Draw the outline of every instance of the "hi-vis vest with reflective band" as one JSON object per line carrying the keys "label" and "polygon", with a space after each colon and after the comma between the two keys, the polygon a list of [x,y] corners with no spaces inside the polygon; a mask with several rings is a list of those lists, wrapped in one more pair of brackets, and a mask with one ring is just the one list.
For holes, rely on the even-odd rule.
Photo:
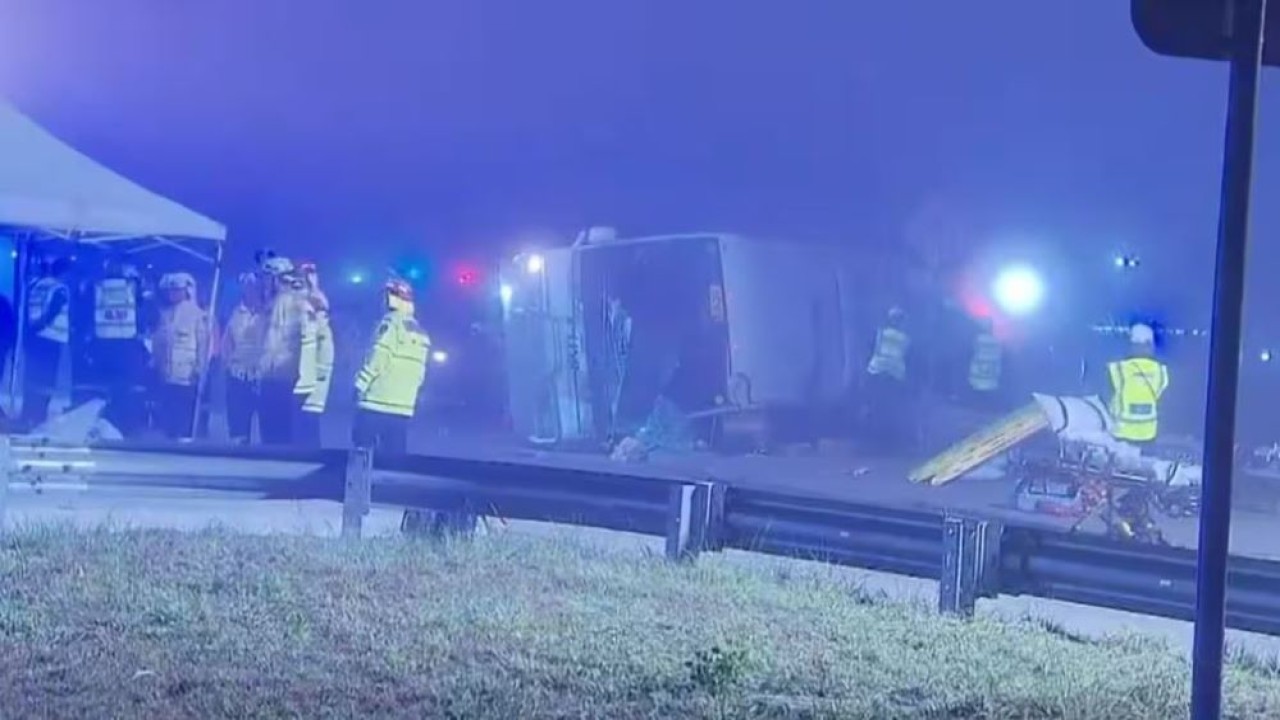
{"label": "hi-vis vest with reflective band", "polygon": [[976,338],[969,371],[969,382],[972,389],[985,392],[997,390],[1000,382],[1002,358],[1002,349],[996,338],[991,333],[981,333]]}
{"label": "hi-vis vest with reflective band", "polygon": [[1157,361],[1149,358],[1130,358],[1122,361],[1109,363],[1108,368],[1113,391],[1109,409],[1114,421],[1113,434],[1117,439],[1140,442],[1156,439],[1158,428],[1158,403],[1169,382],[1167,367]]}
{"label": "hi-vis vest with reflective band", "polygon": [[867,373],[873,375],[887,375],[898,380],[905,380],[907,371],[906,362],[906,356],[910,341],[906,333],[898,329],[890,327],[885,327],[878,330],[874,352],[868,364]]}
{"label": "hi-vis vest with reflective band", "polygon": [[132,339],[138,335],[138,316],[137,291],[134,283],[124,278],[106,278],[96,283],[94,312],[95,336],[100,339]]}
{"label": "hi-vis vest with reflective band", "polygon": [[40,330],[37,334],[41,338],[64,344],[68,342],[70,333],[69,314],[69,295],[66,286],[58,279],[45,277],[38,280],[31,285],[28,295],[28,307],[27,318],[28,324],[39,323],[54,296],[60,293],[64,295],[64,302],[61,309],[48,326]]}
{"label": "hi-vis vest with reflective band", "polygon": [[335,354],[332,331],[328,316],[326,312],[317,312],[315,384],[314,388],[304,401],[303,410],[307,412],[318,413],[324,412],[331,384]]}
{"label": "hi-vis vest with reflective band", "polygon": [[418,392],[424,380],[430,345],[429,338],[410,313],[392,311],[387,314],[378,327],[373,345],[356,379],[359,407],[370,411],[408,417],[414,414]]}
{"label": "hi-vis vest with reflective band", "polygon": [[305,307],[302,316],[302,322],[300,330],[300,345],[298,359],[298,378],[294,388],[294,394],[309,396],[315,389],[317,384],[318,346],[318,321],[316,312],[312,308],[309,302],[304,299]]}

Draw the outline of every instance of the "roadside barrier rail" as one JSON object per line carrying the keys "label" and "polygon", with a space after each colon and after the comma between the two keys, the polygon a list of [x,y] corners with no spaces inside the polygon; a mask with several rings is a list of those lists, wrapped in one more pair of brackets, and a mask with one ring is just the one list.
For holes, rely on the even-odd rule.
{"label": "roadside barrier rail", "polygon": [[[666,556],[685,561],[705,552],[733,549],[841,565],[937,581],[940,612],[971,616],[979,599],[1008,595],[1023,595],[1185,620],[1194,616],[1196,557],[1192,550],[1116,542],[1105,537],[1007,524],[983,517],[889,508],[826,498],[747,488],[699,477],[564,467],[537,460],[435,455],[377,456],[361,450],[309,450],[182,443],[101,443],[90,446],[61,445],[23,437],[0,437],[0,464],[8,481],[0,484],[0,521],[9,495],[20,492],[179,491],[282,500],[323,500],[343,503],[343,536],[359,537],[366,512],[373,506],[394,507],[433,521],[405,528],[432,533],[468,532],[477,516],[556,523],[636,533],[665,539]],[[1233,557],[1229,570],[1228,626],[1280,636],[1280,562]]]}

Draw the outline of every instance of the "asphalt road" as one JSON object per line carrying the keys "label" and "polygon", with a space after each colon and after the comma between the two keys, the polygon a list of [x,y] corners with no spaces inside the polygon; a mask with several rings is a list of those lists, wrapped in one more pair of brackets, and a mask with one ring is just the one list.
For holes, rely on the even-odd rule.
{"label": "asphalt road", "polygon": [[[434,438],[422,436],[414,443],[418,451],[502,458],[515,461],[658,476],[677,476],[715,479],[733,485],[757,489],[774,490],[893,507],[945,511],[1000,519],[1013,524],[1066,528],[1070,523],[1061,519],[1020,511],[1013,506],[1014,487],[998,470],[976,473],[940,487],[915,484],[906,479],[915,463],[903,458],[868,458],[834,449],[787,456],[722,456],[710,453],[658,454],[641,463],[619,463],[600,455],[538,450],[495,439]],[[1280,559],[1280,533],[1275,532],[1280,518],[1274,511],[1254,509],[1266,503],[1255,502],[1239,505],[1233,514],[1232,553],[1241,555]],[[1159,524],[1170,544],[1191,548],[1196,547],[1197,525],[1196,518],[1159,518]],[[1098,533],[1104,528],[1097,519],[1084,523],[1079,531]],[[1241,483],[1253,495],[1259,494],[1249,483]]]}

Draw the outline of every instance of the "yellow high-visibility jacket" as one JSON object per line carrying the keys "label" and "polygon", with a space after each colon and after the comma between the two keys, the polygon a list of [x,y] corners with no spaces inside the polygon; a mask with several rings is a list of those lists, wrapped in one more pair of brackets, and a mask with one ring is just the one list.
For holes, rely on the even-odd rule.
{"label": "yellow high-visibility jacket", "polygon": [[226,327],[221,346],[222,357],[228,374],[235,379],[248,381],[258,379],[265,335],[266,318],[262,313],[240,304],[233,311]]}
{"label": "yellow high-visibility jacket", "polygon": [[355,381],[359,408],[369,411],[408,417],[413,416],[419,391],[424,380],[431,342],[410,311],[392,310],[386,314],[377,329],[374,342]]}
{"label": "yellow high-visibility jacket", "polygon": [[165,308],[161,312],[160,321],[152,337],[152,361],[163,382],[176,385],[195,385],[207,366],[209,355],[210,323],[208,315],[195,301],[188,299]]}
{"label": "yellow high-visibility jacket", "polygon": [[981,392],[990,392],[999,389],[1002,369],[1002,348],[995,336],[985,332],[976,336],[969,372],[969,382],[972,389]]}
{"label": "yellow high-visibility jacket", "polygon": [[324,413],[331,385],[335,354],[333,333],[327,312],[316,312],[316,341],[315,386],[304,402],[303,410],[307,412]]}
{"label": "yellow high-visibility jacket", "polygon": [[1167,368],[1161,363],[1148,357],[1135,357],[1108,364],[1108,369],[1113,391],[1109,408],[1114,421],[1112,435],[1118,439],[1134,442],[1146,442],[1156,439],[1158,431],[1158,402],[1170,383]]}
{"label": "yellow high-visibility jacket", "polygon": [[875,347],[867,369],[869,375],[886,375],[898,380],[905,380],[907,372],[906,358],[910,343],[909,336],[903,331],[893,327],[882,327],[877,334]]}
{"label": "yellow high-visibility jacket", "polygon": [[304,294],[292,290],[284,290],[274,299],[267,321],[258,374],[262,379],[291,380],[295,383],[294,390],[296,394],[308,394],[315,386],[315,324],[314,313]]}

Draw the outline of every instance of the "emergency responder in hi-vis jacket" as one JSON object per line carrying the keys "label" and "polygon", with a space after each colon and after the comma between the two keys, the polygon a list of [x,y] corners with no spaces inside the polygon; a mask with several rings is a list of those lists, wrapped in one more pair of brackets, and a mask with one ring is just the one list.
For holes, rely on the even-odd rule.
{"label": "emergency responder in hi-vis jacket", "polygon": [[157,425],[167,438],[186,439],[192,437],[199,380],[208,366],[211,329],[208,314],[196,301],[196,282],[189,273],[170,273],[160,279],[160,289],[165,295],[166,304],[161,310],[159,323],[152,336],[152,363],[159,379],[155,401]]}
{"label": "emergency responder in hi-vis jacket", "polygon": [[977,406],[991,409],[997,401],[1001,384],[1003,367],[1003,349],[995,334],[992,320],[984,317],[980,322],[979,332],[975,336],[968,369],[968,386]]}
{"label": "emergency responder in hi-vis jacket", "polygon": [[320,287],[315,263],[303,262],[298,267],[305,287],[306,295],[314,314],[315,330],[315,352],[314,385],[303,401],[297,427],[298,443],[310,447],[322,447],[322,417],[326,407],[331,384],[335,358],[334,339],[329,317],[329,305],[327,297]]}
{"label": "emergency responder in hi-vis jacket", "polygon": [[58,258],[49,263],[44,274],[28,286],[25,317],[24,362],[25,378],[20,426],[30,430],[48,420],[50,402],[58,385],[59,373],[71,335],[70,318],[71,297],[65,278],[70,268],[70,259]]}
{"label": "emergency responder in hi-vis jacket", "polygon": [[303,437],[303,406],[316,389],[317,385],[319,332],[317,314],[301,272],[304,265],[300,264],[298,271],[288,277],[285,291],[297,305],[302,318],[301,333],[299,341],[297,378],[293,388],[293,413],[290,443],[312,445],[312,437]]}
{"label": "emergency responder in hi-vis jacket", "polygon": [[105,264],[103,274],[93,284],[93,317],[92,340],[89,352],[96,381],[107,389],[108,403],[104,416],[126,437],[133,436],[145,426],[145,410],[141,394],[145,388],[145,371],[147,356],[140,319],[141,287],[137,269],[112,258]]}
{"label": "emergency responder in hi-vis jacket", "polygon": [[264,309],[263,284],[257,274],[248,271],[239,276],[240,297],[230,316],[222,338],[221,348],[224,367],[226,372],[225,397],[228,430],[231,441],[246,444],[251,440],[253,419],[259,407],[259,376],[266,321]]}
{"label": "emergency responder in hi-vis jacket", "polygon": [[862,427],[881,450],[901,450],[906,446],[912,433],[910,400],[911,396],[908,385],[908,355],[910,339],[905,329],[906,314],[901,308],[893,307],[889,311],[883,325],[878,329],[864,380],[863,390],[865,399]]}
{"label": "emergency responder in hi-vis jacket", "polygon": [[1158,436],[1158,405],[1169,384],[1169,374],[1166,366],[1154,358],[1155,338],[1153,328],[1144,324],[1135,324],[1130,330],[1130,353],[1125,359],[1108,363],[1108,373],[1111,389],[1109,408],[1113,420],[1112,433],[1116,439],[1136,444],[1151,443]]}
{"label": "emergency responder in hi-vis jacket", "polygon": [[406,452],[409,422],[415,413],[418,394],[425,377],[431,340],[415,319],[412,288],[402,280],[393,279],[384,286],[386,313],[376,329],[374,339],[355,381],[358,408],[353,431],[353,442],[356,447],[375,449],[397,454]]}
{"label": "emergency responder in hi-vis jacket", "polygon": [[265,264],[271,296],[260,365],[259,421],[261,438],[265,444],[292,444],[295,440],[294,426],[303,401],[315,386],[315,325],[314,314],[300,278],[296,277],[292,261],[278,256],[267,260]]}

